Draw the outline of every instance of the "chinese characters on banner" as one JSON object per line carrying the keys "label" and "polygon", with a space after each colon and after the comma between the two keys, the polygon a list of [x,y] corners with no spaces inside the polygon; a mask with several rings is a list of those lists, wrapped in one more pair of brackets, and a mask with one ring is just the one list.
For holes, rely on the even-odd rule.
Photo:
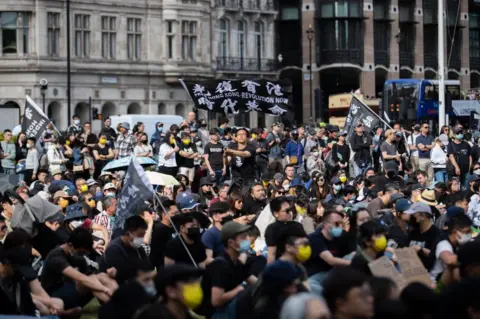
{"label": "chinese characters on banner", "polygon": [[46,128],[50,121],[44,113],[40,109],[32,99],[28,96],[26,96],[26,101],[25,108],[24,117],[22,125],[22,130],[26,135],[28,137],[35,137],[37,142],[41,136]]}
{"label": "chinese characters on banner", "polygon": [[347,138],[348,142],[350,140],[353,134],[355,134],[354,128],[361,122],[365,128],[365,135],[370,135],[374,128],[380,126],[381,121],[377,114],[370,109],[361,102],[357,97],[353,96],[351,101],[350,108],[349,112],[345,121],[344,130],[348,133]]}
{"label": "chinese characters on banner", "polygon": [[199,83],[191,82],[180,81],[191,97],[197,108],[226,114],[227,115],[243,113],[247,113],[253,111],[268,113],[274,115],[281,115],[287,112],[290,100],[280,83],[262,79],[258,80],[212,80]]}

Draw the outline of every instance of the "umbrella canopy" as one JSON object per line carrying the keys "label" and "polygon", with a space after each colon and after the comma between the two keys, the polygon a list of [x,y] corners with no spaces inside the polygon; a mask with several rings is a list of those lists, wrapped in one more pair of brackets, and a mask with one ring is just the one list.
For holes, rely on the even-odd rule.
{"label": "umbrella canopy", "polygon": [[171,185],[176,186],[181,184],[174,178],[175,177],[169,175],[156,172],[148,171],[146,172],[145,172],[148,179],[152,185],[157,185],[164,186]]}
{"label": "umbrella canopy", "polygon": [[6,175],[2,173],[1,175],[0,173],[0,192],[4,193],[4,192],[17,186],[19,182],[19,179],[17,174],[12,174]]}
{"label": "umbrella canopy", "polygon": [[[128,167],[130,163],[131,159],[131,157],[125,157],[120,159],[114,160],[110,162],[104,167],[102,171],[123,170],[121,169],[126,170]],[[143,166],[157,165],[157,162],[150,158],[146,157],[136,157],[136,162]]]}

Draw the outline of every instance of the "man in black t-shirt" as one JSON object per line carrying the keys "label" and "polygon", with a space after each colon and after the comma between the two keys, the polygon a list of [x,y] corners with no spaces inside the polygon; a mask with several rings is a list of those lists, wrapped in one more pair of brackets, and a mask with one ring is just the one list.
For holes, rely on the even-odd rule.
{"label": "man in black t-shirt", "polygon": [[235,132],[236,139],[236,143],[231,143],[225,151],[229,158],[231,169],[233,183],[248,189],[254,183],[255,177],[255,162],[256,148],[250,143],[248,143],[248,131],[244,128],[240,128]]}
{"label": "man in black t-shirt", "polygon": [[218,185],[226,174],[226,165],[224,157],[224,148],[223,144],[219,142],[219,130],[213,127],[210,131],[210,142],[205,145],[204,150],[204,156],[206,165],[208,169],[210,175],[216,177],[216,182]]}
{"label": "man in black t-shirt", "polygon": [[179,145],[179,155],[177,158],[177,165],[179,168],[179,174],[182,174],[188,177],[190,183],[193,182],[194,176],[194,160],[199,157],[196,145],[192,140],[191,142],[190,134],[186,132],[181,132],[181,142]]}
{"label": "man in black t-shirt", "polygon": [[166,200],[162,202],[164,208],[167,210],[166,214],[163,210],[161,216],[161,222],[156,225],[154,229],[152,234],[151,245],[151,252],[149,256],[151,264],[159,270],[164,267],[164,258],[165,248],[168,242],[174,238],[176,234],[174,229],[171,224],[171,218],[179,214],[179,210],[174,201],[170,200]]}
{"label": "man in black t-shirt", "polygon": [[[453,165],[455,169],[454,175],[460,177],[461,181],[461,185],[464,185],[465,181],[466,174],[470,172],[470,168],[472,167],[472,153],[470,145],[467,142],[463,141],[464,137],[464,132],[462,126],[457,126],[453,128],[454,138],[451,143],[448,144],[447,149],[447,153],[450,161]],[[454,172],[449,172],[450,174]]]}
{"label": "man in black t-shirt", "polygon": [[432,220],[433,214],[429,205],[423,202],[418,202],[413,204],[410,208],[403,213],[411,215],[410,224],[412,229],[409,235],[409,246],[414,248],[423,264],[428,271],[430,271],[434,264],[436,247],[439,241],[439,237],[441,236],[439,229],[434,226]]}
{"label": "man in black t-shirt", "polygon": [[268,251],[268,263],[272,263],[278,258],[280,257],[283,252],[279,249],[277,247],[279,243],[279,237],[288,223],[292,221],[293,213],[293,209],[290,204],[290,203],[284,196],[272,199],[270,203],[270,210],[276,221],[268,226],[265,231],[265,239]]}
{"label": "man in black t-shirt", "polygon": [[[181,263],[185,264],[189,264],[193,266],[197,266],[201,268],[205,268],[207,259],[205,246],[203,244],[201,240],[201,230],[199,221],[194,217],[192,213],[185,213],[176,216],[174,221],[176,226],[179,231],[180,235],[168,242],[165,249],[165,266]],[[188,249],[188,253],[183,244],[184,243]],[[192,257],[195,263],[192,262]]]}

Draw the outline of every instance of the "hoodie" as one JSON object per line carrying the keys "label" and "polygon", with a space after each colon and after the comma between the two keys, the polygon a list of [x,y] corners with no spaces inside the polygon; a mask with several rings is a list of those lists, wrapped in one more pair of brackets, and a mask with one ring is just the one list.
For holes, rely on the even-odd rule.
{"label": "hoodie", "polygon": [[432,168],[446,168],[446,166],[447,156],[445,152],[440,146],[437,145],[436,144],[432,150],[431,155]]}

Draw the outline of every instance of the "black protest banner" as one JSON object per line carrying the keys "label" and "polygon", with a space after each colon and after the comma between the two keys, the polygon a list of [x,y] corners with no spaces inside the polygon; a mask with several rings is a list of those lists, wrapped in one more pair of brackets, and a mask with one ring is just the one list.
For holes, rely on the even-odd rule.
{"label": "black protest banner", "polygon": [[199,82],[186,82],[180,79],[180,81],[192,99],[197,108],[226,114],[226,115],[233,114],[234,115],[254,111],[266,113],[274,115],[282,115],[287,111],[290,100],[287,93],[284,90],[280,82],[269,81],[264,79],[254,80],[226,80],[222,79]]}
{"label": "black protest banner", "polygon": [[28,137],[35,137],[37,142],[41,136],[46,128],[50,121],[47,116],[43,113],[36,103],[28,96],[26,96],[26,101],[23,121],[22,126],[22,130],[26,135]]}
{"label": "black protest banner", "polygon": [[347,137],[347,141],[350,141],[350,139],[355,132],[354,129],[359,123],[363,124],[365,128],[365,135],[369,135],[373,130],[376,127],[380,126],[381,120],[378,115],[374,112],[367,106],[355,96],[352,96],[349,112],[345,121],[344,130],[348,133]]}
{"label": "black protest banner", "polygon": [[114,228],[123,228],[124,221],[129,217],[139,213],[137,209],[141,203],[152,199],[154,192],[153,188],[145,173],[145,172],[141,165],[132,156],[124,181],[124,185],[120,194],[118,202]]}

